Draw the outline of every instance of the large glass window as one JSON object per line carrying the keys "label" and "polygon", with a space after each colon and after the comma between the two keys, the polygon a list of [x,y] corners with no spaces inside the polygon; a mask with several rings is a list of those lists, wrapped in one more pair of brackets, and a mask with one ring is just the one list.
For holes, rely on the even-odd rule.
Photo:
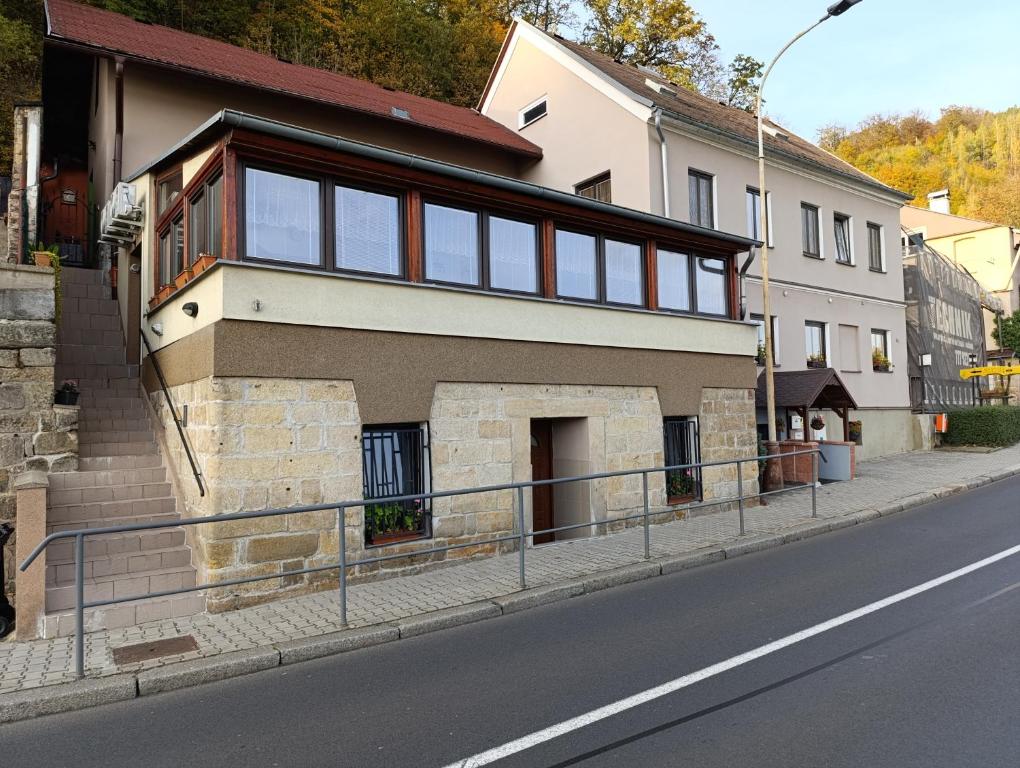
{"label": "large glass window", "polygon": [[889,335],[888,331],[880,329],[871,329],[871,335],[872,357],[873,370],[879,372],[887,372],[891,370],[892,366],[889,355]]}
{"label": "large glass window", "polygon": [[189,241],[188,245],[189,263],[193,263],[200,255],[206,253],[209,233],[208,210],[208,201],[206,193],[202,191],[193,196],[189,203]]}
{"label": "large glass window", "polygon": [[557,292],[560,296],[594,301],[598,299],[597,258],[597,240],[595,236],[563,230],[557,230],[555,235],[556,253]]}
{"label": "large glass window", "polygon": [[843,214],[836,213],[833,218],[835,247],[835,258],[838,263],[849,265],[853,264],[851,236],[851,218]]}
{"label": "large glass window", "polygon": [[[427,425],[408,424],[388,426],[365,426],[362,435],[363,483],[363,498],[367,501],[389,497],[426,493],[430,492],[430,465],[428,431]],[[408,501],[372,503],[365,504],[365,540],[367,545],[381,545],[430,535],[430,505],[428,500],[413,499]]]}
{"label": "large glass window", "polygon": [[885,266],[883,258],[882,237],[882,226],[870,222],[867,224],[868,236],[869,262],[869,267],[872,271],[885,272]]}
{"label": "large glass window", "polygon": [[[758,314],[751,314],[750,317],[757,327],[756,365],[763,366],[766,364],[766,352],[764,315]],[[771,335],[773,358],[773,364],[778,366],[779,364],[777,341],[778,337],[777,318],[774,314],[771,319]]]}
{"label": "large glass window", "polygon": [[222,254],[223,218],[223,189],[222,174],[208,183],[206,195],[208,203],[209,239],[206,252],[219,258]]}
{"label": "large glass window", "polygon": [[580,196],[589,198],[598,201],[608,203],[612,203],[611,182],[611,176],[608,172],[600,176],[581,183],[575,186],[575,193]]}
{"label": "large glass window", "polygon": [[401,263],[400,212],[399,200],[396,196],[340,186],[335,186],[335,266],[340,269],[398,276],[402,273]]}
{"label": "large glass window", "polygon": [[805,203],[801,203],[802,230],[802,246],[804,255],[817,258],[821,258],[819,235],[819,209],[815,206]]}
{"label": "large glass window", "polygon": [[696,265],[696,284],[697,312],[705,314],[722,315],[728,314],[728,297],[726,273],[726,261],[721,259],[697,257],[695,261]]}
{"label": "large glass window", "polygon": [[828,364],[828,357],[826,345],[826,327],[824,323],[811,321],[805,321],[806,354],[806,364],[808,368],[826,368]]}
{"label": "large glass window", "polygon": [[660,308],[681,311],[691,311],[690,255],[659,249],[657,253],[657,268],[658,304]]}
{"label": "large glass window", "polygon": [[538,289],[537,264],[537,227],[533,224],[490,215],[488,219],[488,249],[490,286],[494,289],[529,293],[536,293]]}
{"label": "large glass window", "polygon": [[[762,240],[763,232],[761,221],[761,200],[759,190],[752,187],[746,187],[746,205],[747,227],[748,236],[754,239]],[[767,193],[766,198],[768,233],[768,246],[773,247],[773,236],[771,224],[771,193]]]}
{"label": "large glass window", "polygon": [[479,285],[479,246],[478,213],[434,204],[424,204],[425,246],[425,275],[427,280],[469,285]]}
{"label": "large glass window", "polygon": [[320,182],[248,167],[245,173],[245,209],[246,257],[318,266],[322,264],[320,235]]}
{"label": "large glass window", "polygon": [[690,223],[708,228],[714,228],[713,176],[696,171],[689,170],[689,205]]}
{"label": "large glass window", "polygon": [[610,303],[625,304],[639,306],[644,306],[643,253],[640,245],[607,239],[604,243],[605,254],[606,300]]}
{"label": "large glass window", "polygon": [[167,210],[181,192],[183,187],[183,170],[179,168],[160,179],[157,184],[158,210],[158,214],[161,214]]}

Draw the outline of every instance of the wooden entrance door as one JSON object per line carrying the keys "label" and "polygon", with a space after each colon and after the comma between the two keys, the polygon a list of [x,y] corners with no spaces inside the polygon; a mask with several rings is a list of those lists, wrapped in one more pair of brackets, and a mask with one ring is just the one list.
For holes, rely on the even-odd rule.
{"label": "wooden entrance door", "polygon": [[[553,479],[552,422],[547,420],[531,420],[531,459],[533,480],[542,480]],[[532,531],[554,528],[553,495],[553,487],[549,485],[532,487]],[[555,533],[535,535],[533,539],[535,544],[547,543],[555,540]]]}

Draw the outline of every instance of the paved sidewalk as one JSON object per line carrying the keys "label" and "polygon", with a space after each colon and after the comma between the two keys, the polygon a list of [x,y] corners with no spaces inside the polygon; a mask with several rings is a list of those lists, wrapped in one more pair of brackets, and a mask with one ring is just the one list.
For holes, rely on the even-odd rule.
{"label": "paved sidewalk", "polygon": [[[86,636],[86,673],[92,678],[145,670],[186,660],[263,647],[340,631],[336,590],[225,613],[158,621],[124,629],[96,632]],[[1020,473],[1020,445],[990,453],[940,452],[906,454],[858,464],[859,478],[817,489],[818,515],[822,518],[835,518],[896,503],[937,488],[967,483],[1009,471]],[[444,567],[424,573],[350,586],[348,595],[350,626],[359,627],[401,621],[417,615],[503,597],[518,592],[518,558],[515,554]],[[553,585],[644,561],[643,530],[639,527],[616,534],[537,547],[526,551],[528,588]],[[0,694],[73,681],[73,637],[0,645]],[[733,543],[740,538],[736,511],[651,526],[651,555],[654,560]],[[771,498],[768,505],[746,510],[746,538],[779,532],[811,521],[810,489],[801,489]],[[111,651],[121,645],[191,634],[198,643],[197,651],[119,667],[114,664]]]}

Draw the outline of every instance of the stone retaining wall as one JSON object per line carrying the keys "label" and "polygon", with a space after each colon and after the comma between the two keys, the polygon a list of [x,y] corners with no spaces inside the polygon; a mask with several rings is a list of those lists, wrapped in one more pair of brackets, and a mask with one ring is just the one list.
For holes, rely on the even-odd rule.
{"label": "stone retaining wall", "polygon": [[[54,471],[69,471],[77,468],[77,407],[53,406],[54,384],[55,340],[53,272],[50,268],[0,263],[0,522],[14,522],[16,531],[16,496],[13,489],[13,479],[20,473],[31,470]],[[15,550],[13,537],[5,550],[3,579],[9,596],[14,594]]]}

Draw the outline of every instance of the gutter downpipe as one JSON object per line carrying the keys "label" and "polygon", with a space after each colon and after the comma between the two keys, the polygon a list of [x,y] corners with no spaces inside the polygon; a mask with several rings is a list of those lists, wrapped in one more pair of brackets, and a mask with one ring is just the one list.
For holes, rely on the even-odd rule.
{"label": "gutter downpipe", "polygon": [[118,55],[115,59],[115,127],[113,169],[113,185],[116,186],[122,179],[123,124],[124,120],[124,88],[123,79],[125,58]]}
{"label": "gutter downpipe", "polygon": [[656,107],[655,112],[654,124],[659,140],[660,146],[661,168],[663,195],[663,216],[667,218],[671,218],[670,209],[670,194],[668,168],[668,149],[666,139],[661,126],[662,111],[662,107]]}

